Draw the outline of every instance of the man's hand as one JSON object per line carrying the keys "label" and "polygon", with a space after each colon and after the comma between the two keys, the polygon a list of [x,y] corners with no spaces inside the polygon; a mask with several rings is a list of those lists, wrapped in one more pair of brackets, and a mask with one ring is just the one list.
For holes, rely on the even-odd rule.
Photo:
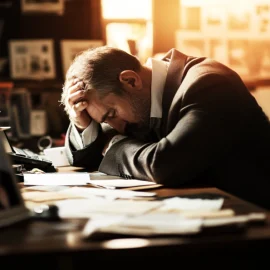
{"label": "man's hand", "polygon": [[85,109],[87,108],[88,104],[86,93],[84,89],[82,88],[84,87],[83,82],[77,81],[79,80],[75,80],[71,82],[71,84],[67,86],[68,97],[67,98],[68,102],[67,107],[67,111],[69,115],[70,121],[73,122],[80,132],[81,131],[82,131],[89,126],[92,120],[91,118]]}

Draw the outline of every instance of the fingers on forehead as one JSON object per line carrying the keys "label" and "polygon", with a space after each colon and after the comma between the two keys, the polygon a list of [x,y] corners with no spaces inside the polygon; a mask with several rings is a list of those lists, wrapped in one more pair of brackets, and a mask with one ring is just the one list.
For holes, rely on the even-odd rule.
{"label": "fingers on forehead", "polygon": [[74,102],[78,101],[78,99],[82,98],[82,91],[77,91],[75,92],[70,94],[69,97],[69,102],[72,103],[76,103]]}

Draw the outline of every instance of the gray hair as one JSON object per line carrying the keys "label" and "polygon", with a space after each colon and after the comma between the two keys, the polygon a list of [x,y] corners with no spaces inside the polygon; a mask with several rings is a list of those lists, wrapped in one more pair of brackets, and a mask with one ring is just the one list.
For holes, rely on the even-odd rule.
{"label": "gray hair", "polygon": [[141,65],[138,59],[134,56],[122,50],[107,46],[103,46],[95,48],[87,49],[76,56],[72,63],[67,71],[60,102],[65,106],[67,112],[67,96],[68,86],[74,79],[78,79],[84,83],[84,90],[88,91],[92,90],[96,90],[101,98],[112,92],[118,95],[122,95],[123,93],[122,87],[119,78],[120,73],[125,70],[132,70],[136,72],[140,71]]}

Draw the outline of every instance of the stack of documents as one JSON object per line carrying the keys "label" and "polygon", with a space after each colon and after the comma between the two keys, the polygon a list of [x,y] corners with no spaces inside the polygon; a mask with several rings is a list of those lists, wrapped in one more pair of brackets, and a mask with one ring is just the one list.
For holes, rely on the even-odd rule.
{"label": "stack of documents", "polygon": [[159,235],[190,235],[200,233],[207,229],[215,228],[219,228],[223,229],[229,226],[230,230],[235,229],[239,230],[245,228],[248,223],[253,222],[261,222],[266,220],[266,215],[263,213],[252,213],[245,215],[236,215],[232,209],[221,209],[223,203],[223,199],[190,199],[177,197],[163,200],[161,205],[141,214],[137,214],[122,216],[118,219],[108,217],[107,221],[103,215],[102,219],[96,216],[91,218],[86,225],[82,233],[84,238],[111,236],[115,234],[118,235],[128,236],[126,235],[149,237]]}
{"label": "stack of documents", "polygon": [[80,172],[71,172],[67,173],[63,172],[41,173],[33,173],[27,172],[29,173],[24,173],[24,185],[42,185],[51,186],[66,185],[81,186],[90,185],[94,187],[109,189],[113,189],[141,187],[146,187],[147,189],[154,188],[161,186],[155,183],[149,181],[145,181],[136,179],[125,179],[114,176],[107,175],[99,172],[94,173]]}
{"label": "stack of documents", "polygon": [[24,176],[24,185],[44,185],[48,186],[63,185],[77,185],[75,186],[87,185],[87,184],[89,180],[89,173],[83,172],[78,173],[74,172],[68,173],[61,172],[43,173],[32,173],[28,172],[30,173],[24,173],[23,178]]}
{"label": "stack of documents", "polygon": [[251,213],[247,215],[238,216],[232,209],[222,209],[224,199],[219,197],[214,199],[186,198],[178,197],[160,199],[156,199],[156,192],[144,191],[127,190],[127,188],[136,187],[148,187],[157,185],[151,182],[134,179],[124,179],[103,174],[98,172],[93,174],[73,172],[71,173],[64,173],[24,174],[24,185],[31,185],[24,189],[33,189],[30,193],[22,189],[22,194],[27,206],[31,203],[54,203],[58,208],[59,217],[63,219],[68,218],[88,218],[89,220],[82,233],[83,237],[88,238],[99,235],[111,235],[115,234],[120,235],[148,236],[163,235],[183,235],[196,234],[213,227],[218,228],[225,226],[230,226],[243,227],[251,221],[265,221],[267,216],[263,213]]}

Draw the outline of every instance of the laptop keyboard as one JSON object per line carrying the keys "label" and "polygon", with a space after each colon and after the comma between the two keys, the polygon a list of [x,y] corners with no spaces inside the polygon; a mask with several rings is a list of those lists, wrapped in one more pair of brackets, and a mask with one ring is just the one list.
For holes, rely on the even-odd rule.
{"label": "laptop keyboard", "polygon": [[24,149],[18,148],[13,146],[13,148],[17,155],[18,153],[19,155],[34,159],[42,161],[49,162],[51,163],[51,161],[44,156],[39,154],[35,153],[32,151],[28,149]]}

